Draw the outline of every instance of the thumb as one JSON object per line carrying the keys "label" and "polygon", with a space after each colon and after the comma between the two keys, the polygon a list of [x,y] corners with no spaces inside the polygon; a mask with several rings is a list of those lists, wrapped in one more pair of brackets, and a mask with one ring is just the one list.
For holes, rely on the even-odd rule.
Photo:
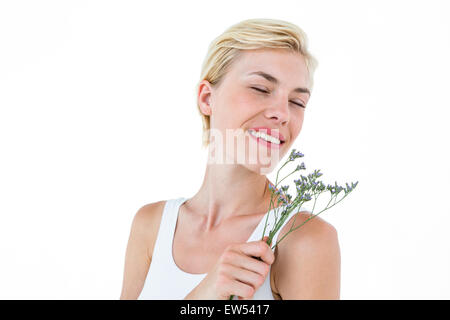
{"label": "thumb", "polygon": [[264,239],[262,240],[270,246],[271,243],[268,243],[269,237],[268,236],[264,236],[263,238]]}

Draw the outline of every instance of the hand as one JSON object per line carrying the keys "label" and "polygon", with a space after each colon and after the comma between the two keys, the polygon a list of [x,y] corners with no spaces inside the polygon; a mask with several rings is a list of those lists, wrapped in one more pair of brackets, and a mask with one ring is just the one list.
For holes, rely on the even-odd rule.
{"label": "hand", "polygon": [[203,299],[228,300],[231,295],[236,295],[243,299],[251,299],[256,291],[264,282],[270,269],[270,265],[275,261],[274,253],[266,242],[268,238],[267,236],[262,240],[239,244],[229,245],[224,251],[213,268],[198,285],[184,299]]}

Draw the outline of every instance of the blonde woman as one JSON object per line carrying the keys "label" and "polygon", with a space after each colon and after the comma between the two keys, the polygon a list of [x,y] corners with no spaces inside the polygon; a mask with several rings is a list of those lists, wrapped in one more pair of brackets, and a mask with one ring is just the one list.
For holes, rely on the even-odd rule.
{"label": "blonde woman", "polygon": [[[334,227],[318,216],[287,237],[272,251],[261,237],[266,219],[272,221],[274,207],[268,211],[271,201],[270,182],[264,172],[271,171],[288,151],[301,131],[313,84],[313,74],[318,62],[308,51],[306,34],[297,26],[285,21],[270,19],[249,19],[233,25],[211,43],[202,67],[201,79],[197,88],[197,103],[204,127],[204,146],[210,148],[203,183],[197,193],[190,198],[182,197],[148,204],[139,209],[133,220],[126,253],[121,299],[228,299],[231,295],[240,299],[340,299],[340,252],[337,233]],[[291,215],[273,239],[273,243],[287,232],[294,222]],[[308,211],[301,211],[295,221],[295,227],[308,218]],[[236,155],[232,142],[235,138],[239,141]]]}

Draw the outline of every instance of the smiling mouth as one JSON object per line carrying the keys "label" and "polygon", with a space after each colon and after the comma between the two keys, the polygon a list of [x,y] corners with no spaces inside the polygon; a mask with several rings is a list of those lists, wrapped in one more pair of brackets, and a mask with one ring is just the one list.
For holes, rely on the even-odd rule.
{"label": "smiling mouth", "polygon": [[285,143],[285,141],[278,138],[270,135],[263,132],[250,129],[248,131],[250,135],[254,137],[262,140],[269,143],[276,145],[281,145]]}
{"label": "smiling mouth", "polygon": [[264,133],[249,129],[248,131],[250,136],[257,141],[257,143],[261,145],[270,149],[280,149],[286,141],[282,140],[281,140],[275,137],[268,135]]}

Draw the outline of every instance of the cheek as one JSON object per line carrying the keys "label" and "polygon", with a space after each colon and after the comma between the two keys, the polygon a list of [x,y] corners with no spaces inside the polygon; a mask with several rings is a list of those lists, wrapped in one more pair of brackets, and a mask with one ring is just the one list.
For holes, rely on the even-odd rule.
{"label": "cheek", "polygon": [[239,122],[239,119],[246,119],[250,116],[254,115],[257,112],[260,105],[259,101],[242,93],[236,93],[229,101],[227,107],[228,112],[232,113],[235,121]]}
{"label": "cheek", "polygon": [[212,118],[214,123],[214,126],[219,129],[236,128],[240,127],[244,121],[246,121],[254,112],[254,106],[250,100],[237,94],[234,95],[232,95],[221,101],[220,105],[217,105],[216,111]]}
{"label": "cheek", "polygon": [[236,91],[230,100],[231,105],[234,109],[236,111],[243,109],[247,109],[251,107],[254,103],[250,96],[241,91]]}
{"label": "cheek", "polygon": [[304,117],[304,113],[305,112],[301,111],[293,115],[293,117],[291,127],[292,136],[296,138],[299,134],[302,128],[303,124]]}

